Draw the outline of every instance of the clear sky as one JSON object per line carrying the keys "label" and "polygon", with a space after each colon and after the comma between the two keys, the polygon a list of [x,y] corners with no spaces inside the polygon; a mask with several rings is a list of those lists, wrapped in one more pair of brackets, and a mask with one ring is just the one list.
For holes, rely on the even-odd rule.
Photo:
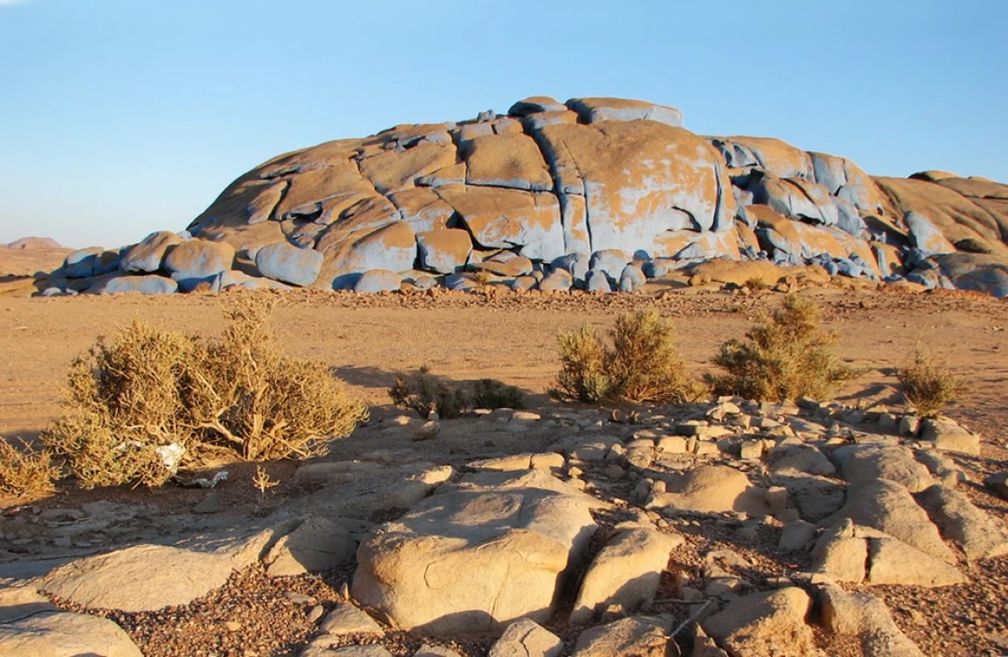
{"label": "clear sky", "polygon": [[933,167],[1008,181],[1008,3],[1004,0],[697,1],[507,1],[143,0],[0,0],[0,243],[27,235],[49,235],[71,246],[126,244],[156,229],[182,230],[236,176],[278,153],[340,137],[367,135],[395,124],[472,118],[483,108],[505,112],[513,101],[529,95],[631,97],[677,106],[684,111],[686,127],[700,133],[778,136],[803,148],[848,156],[871,173],[902,176]]}

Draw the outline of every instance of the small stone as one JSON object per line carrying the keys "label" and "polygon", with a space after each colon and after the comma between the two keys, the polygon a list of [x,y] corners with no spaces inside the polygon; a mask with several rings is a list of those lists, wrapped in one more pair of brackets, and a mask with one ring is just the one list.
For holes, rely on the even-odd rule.
{"label": "small stone", "polygon": [[325,611],[324,606],[315,604],[309,611],[307,615],[307,619],[309,622],[314,624],[316,622],[324,615]]}
{"label": "small stone", "polygon": [[228,631],[233,633],[238,631],[242,628],[242,624],[237,621],[230,620],[225,622],[224,626]]}
{"label": "small stone", "polygon": [[316,605],[318,601],[314,597],[291,591],[286,591],[283,595],[287,600],[295,604],[302,605]]}
{"label": "small stone", "polygon": [[606,467],[604,471],[605,476],[610,479],[618,480],[623,478],[625,474],[625,470],[621,467],[617,465],[613,464]]}

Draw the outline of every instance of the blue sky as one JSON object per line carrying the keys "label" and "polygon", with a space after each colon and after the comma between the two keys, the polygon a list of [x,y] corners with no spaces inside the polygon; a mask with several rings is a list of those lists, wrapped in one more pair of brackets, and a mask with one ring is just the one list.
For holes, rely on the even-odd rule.
{"label": "blue sky", "polygon": [[1008,3],[998,0],[969,2],[791,1],[650,2],[478,1],[382,2],[219,0],[0,0],[0,243],[30,234],[49,235],[71,246],[127,244],[158,228],[181,230],[236,176],[275,154],[335,138],[369,134],[398,123],[465,119],[488,107],[504,113],[514,100],[535,94],[642,98],[682,108],[687,127],[700,133],[778,136],[803,148],[848,156],[873,174],[905,176],[919,169],[939,168],[1008,181],[1005,122],[1008,112]]}

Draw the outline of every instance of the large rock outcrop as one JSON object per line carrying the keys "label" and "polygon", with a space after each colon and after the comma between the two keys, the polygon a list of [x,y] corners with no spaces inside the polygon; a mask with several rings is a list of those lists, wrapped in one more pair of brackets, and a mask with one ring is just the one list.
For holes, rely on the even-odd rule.
{"label": "large rock outcrop", "polygon": [[[65,280],[55,286],[82,292],[102,290],[100,276],[112,273],[164,273],[178,280],[180,290],[220,289],[237,283],[212,277],[231,267],[262,279],[325,289],[354,289],[359,278],[370,270],[392,271],[406,283],[441,275],[445,287],[460,288],[453,276],[503,252],[530,258],[538,275],[533,282],[496,274],[489,281],[517,288],[567,289],[548,274],[567,269],[575,287],[598,291],[640,289],[637,283],[588,276],[592,254],[613,250],[626,254],[624,263],[652,263],[648,273],[675,271],[710,259],[763,260],[783,266],[818,265],[831,275],[894,281],[907,280],[929,287],[958,287],[1008,297],[1008,186],[990,180],[924,172],[907,179],[873,178],[844,157],[802,150],[777,139],[739,136],[705,138],[686,129],[678,109],[643,101],[607,98],[575,98],[562,103],[545,96],[517,101],[505,116],[486,111],[472,121],[397,126],[368,137],[336,140],[278,156],[240,176],[180,235],[157,233],[121,251],[94,249],[71,254],[57,274]],[[113,289],[153,293],[165,290],[119,283]]]}

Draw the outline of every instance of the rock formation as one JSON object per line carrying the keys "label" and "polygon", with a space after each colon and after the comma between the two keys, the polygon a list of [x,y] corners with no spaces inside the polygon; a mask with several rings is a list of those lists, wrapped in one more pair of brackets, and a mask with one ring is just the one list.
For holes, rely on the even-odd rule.
{"label": "rock formation", "polygon": [[[370,292],[434,285],[464,290],[490,281],[517,289],[631,291],[644,284],[642,273],[660,277],[712,259],[763,260],[782,265],[817,264],[829,274],[1008,295],[1008,186],[985,179],[925,170],[906,179],[872,177],[846,158],[801,150],[773,138],[700,136],[683,128],[679,110],[642,101],[607,98],[575,98],[563,104],[544,96],[517,101],[505,116],[486,111],[470,121],[397,126],[365,138],[341,139],[281,155],[240,176],[179,236],[161,232],[123,250],[86,249],[69,256],[53,282],[54,290],[172,292],[174,285],[122,282],[123,274],[154,273],[176,280],[178,290],[297,286]],[[503,265],[524,262],[520,272]]]}

